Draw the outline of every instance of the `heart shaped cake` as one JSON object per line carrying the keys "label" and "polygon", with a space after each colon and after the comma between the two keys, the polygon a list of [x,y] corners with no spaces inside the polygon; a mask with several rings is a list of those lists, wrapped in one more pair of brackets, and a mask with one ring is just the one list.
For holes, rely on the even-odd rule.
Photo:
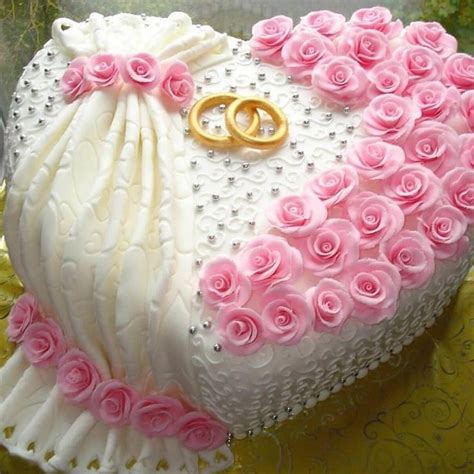
{"label": "heart shaped cake", "polygon": [[27,292],[18,299],[9,316],[8,336],[20,346],[0,373],[0,441],[13,453],[35,461],[47,471],[86,472],[93,462],[100,472],[155,472],[159,467],[196,473],[205,459],[207,472],[216,472],[232,465],[232,440],[254,435],[321,401],[389,359],[433,323],[456,292],[473,262],[474,184],[474,58],[457,51],[457,41],[437,23],[414,22],[405,27],[383,7],[358,10],[350,20],[329,11],[311,12],[295,26],[290,18],[281,15],[255,24],[250,42],[228,37],[179,13],[162,18],[123,14],[107,17],[94,13],[83,23],[60,18],[53,23],[52,37],[24,70],[13,99],[6,139],[7,190],[4,226],[11,262]]}

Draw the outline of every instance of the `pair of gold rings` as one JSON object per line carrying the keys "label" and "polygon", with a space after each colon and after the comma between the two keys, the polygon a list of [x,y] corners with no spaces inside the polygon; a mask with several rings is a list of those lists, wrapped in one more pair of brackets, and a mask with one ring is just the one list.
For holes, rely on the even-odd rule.
{"label": "pair of gold rings", "polygon": [[[241,97],[236,94],[228,93],[216,93],[202,98],[194,104],[189,114],[189,128],[192,136],[202,143],[210,147],[227,148],[239,146],[244,146],[261,149],[266,149],[276,147],[284,143],[288,135],[288,121],[281,109],[270,101],[257,97]],[[225,124],[229,135],[214,135],[204,130],[201,124],[200,117],[205,110],[220,104],[226,105],[225,118]],[[275,125],[275,131],[272,135],[265,137],[257,136],[261,123],[260,110],[266,112],[271,118]],[[242,129],[237,122],[237,116],[241,111],[250,115],[250,122],[246,129]]]}

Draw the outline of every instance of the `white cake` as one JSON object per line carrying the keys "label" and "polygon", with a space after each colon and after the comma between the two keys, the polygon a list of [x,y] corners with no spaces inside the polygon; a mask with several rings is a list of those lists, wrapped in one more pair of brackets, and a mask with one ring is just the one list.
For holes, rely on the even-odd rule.
{"label": "white cake", "polygon": [[[284,345],[267,342],[248,356],[227,351],[216,328],[216,310],[204,304],[198,277],[208,263],[224,256],[238,261],[247,242],[271,231],[267,209],[281,197],[301,193],[308,181],[322,172],[344,166],[347,149],[367,134],[362,124],[363,107],[345,107],[321,99],[310,84],[290,80],[284,66],[264,63],[250,53],[249,44],[214,31],[210,26],[192,25],[186,14],[176,13],[165,19],[122,14],[107,18],[95,13],[83,24],[61,19],[54,22],[52,38],[25,69],[17,87],[7,129],[6,150],[8,193],[4,224],[11,262],[26,290],[36,298],[44,314],[56,320],[70,344],[85,352],[105,377],[123,380],[140,393],[179,393],[190,405],[213,416],[237,439],[255,434],[322,400],[360,378],[412,342],[442,312],[465,277],[473,257],[472,230],[470,248],[456,259],[436,259],[434,272],[427,283],[415,289],[401,289],[395,314],[370,325],[356,317],[348,318],[338,333],[308,330],[296,344]],[[197,470],[197,453],[185,448],[176,437],[147,438],[128,425],[118,430],[95,418],[88,409],[66,403],[56,383],[56,368],[34,367],[19,349],[1,371],[0,404],[0,429],[15,427],[12,437],[0,440],[11,452],[33,460],[47,470],[82,472],[97,457],[103,472],[150,472],[164,458],[173,472],[185,464],[190,473]],[[59,82],[71,59],[106,51],[122,55],[142,51],[156,55],[160,61],[174,57],[187,63],[197,87],[193,101],[217,91],[264,97],[281,107],[289,121],[289,139],[281,148],[263,151],[250,148],[210,149],[188,134],[186,110],[170,110],[155,96],[117,89],[96,90],[66,105]],[[210,463],[208,471],[216,471],[232,464],[232,452],[225,444],[217,448],[225,457],[216,461],[215,450],[198,452]],[[224,110],[216,107],[206,113],[208,129],[220,133],[216,125],[223,126]],[[312,273],[307,271],[297,285],[302,294],[315,284]],[[262,136],[272,136],[271,121],[265,121]],[[452,127],[460,133],[467,132],[453,120]],[[360,257],[374,258],[370,250],[364,250]],[[133,468],[125,467],[130,458],[137,460]]]}

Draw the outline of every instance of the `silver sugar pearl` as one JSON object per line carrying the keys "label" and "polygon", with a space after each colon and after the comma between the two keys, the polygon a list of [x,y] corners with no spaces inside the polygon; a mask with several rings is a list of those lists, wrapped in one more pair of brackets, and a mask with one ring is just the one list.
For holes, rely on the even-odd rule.
{"label": "silver sugar pearl", "polygon": [[256,82],[251,81],[249,85],[251,89],[255,89],[256,87]]}
{"label": "silver sugar pearl", "polygon": [[346,114],[346,115],[350,112],[350,108],[349,106],[345,106],[343,110],[344,114]]}
{"label": "silver sugar pearl", "polygon": [[272,415],[272,420],[277,421],[278,417],[277,415]]}
{"label": "silver sugar pearl", "polygon": [[305,107],[304,111],[306,115],[307,114],[311,114],[312,109],[310,108],[312,107]]}
{"label": "silver sugar pearl", "polygon": [[231,162],[230,158],[225,158],[224,160],[224,164],[226,167],[230,165],[231,163]]}
{"label": "silver sugar pearl", "polygon": [[299,93],[293,93],[292,96],[292,100],[294,101],[298,101],[299,99]]}
{"label": "silver sugar pearl", "polygon": [[195,167],[197,164],[197,160],[195,159],[191,159],[190,161],[190,165],[193,167]]}
{"label": "silver sugar pearl", "polygon": [[292,408],[288,406],[285,408],[285,410],[287,413],[291,413],[292,412]]}
{"label": "silver sugar pearl", "polygon": [[225,112],[226,108],[226,105],[224,104],[220,104],[218,108],[220,109],[218,110],[222,113]]}
{"label": "silver sugar pearl", "polygon": [[196,90],[197,92],[201,92],[202,90],[202,85],[198,84],[197,86],[196,84]]}
{"label": "silver sugar pearl", "polygon": [[248,200],[252,199],[253,195],[253,192],[251,191],[247,191],[246,195]]}
{"label": "silver sugar pearl", "polygon": [[243,40],[239,39],[237,40],[237,44],[239,47],[242,46],[243,42]]}
{"label": "silver sugar pearl", "polygon": [[245,51],[245,58],[247,59],[251,59],[251,52],[247,51],[246,53]]}
{"label": "silver sugar pearl", "polygon": [[340,154],[336,154],[335,157],[337,161],[341,161],[342,159],[342,155]]}
{"label": "silver sugar pearl", "polygon": [[246,171],[249,169],[250,165],[249,163],[245,162],[243,163],[242,164],[242,168],[245,172]]}
{"label": "silver sugar pearl", "polygon": [[26,141],[27,137],[25,136],[27,135],[21,134],[19,136],[20,141],[22,141],[22,142]]}
{"label": "silver sugar pearl", "polygon": [[188,110],[188,109],[183,107],[183,108],[180,109],[180,114],[182,117],[186,117],[187,116],[189,111]]}
{"label": "silver sugar pearl", "polygon": [[28,111],[31,115],[32,114],[36,111],[35,107],[31,106],[28,107]]}
{"label": "silver sugar pearl", "polygon": [[326,112],[325,115],[326,120],[331,120],[333,116],[334,115],[330,112]]}
{"label": "silver sugar pearl", "polygon": [[225,70],[225,74],[227,75],[231,75],[232,71],[232,68],[228,67],[226,67]]}
{"label": "silver sugar pearl", "polygon": [[348,133],[352,133],[353,132],[355,127],[352,125],[347,125],[346,129]]}
{"label": "silver sugar pearl", "polygon": [[34,69],[38,69],[39,67],[39,63],[37,62],[33,62],[32,64],[32,68]]}
{"label": "silver sugar pearl", "polygon": [[197,331],[197,327],[193,325],[194,326],[190,326],[189,328],[189,332],[191,335],[195,335]]}
{"label": "silver sugar pearl", "polygon": [[239,211],[237,208],[232,208],[231,212],[233,216],[234,215],[237,215]]}
{"label": "silver sugar pearl", "polygon": [[225,224],[223,223],[225,222],[219,222],[218,221],[217,226],[219,229],[224,229]]}
{"label": "silver sugar pearl", "polygon": [[265,133],[265,129],[262,125],[260,128],[259,126],[258,133],[259,135],[263,135]]}
{"label": "silver sugar pearl", "polygon": [[199,299],[202,295],[202,294],[201,290],[198,289],[196,292],[196,295]]}
{"label": "silver sugar pearl", "polygon": [[232,241],[232,247],[235,249],[239,248],[241,244],[240,240],[236,240],[238,239]]}
{"label": "silver sugar pearl", "polygon": [[215,234],[208,234],[208,241],[210,242],[214,242],[215,240]]}
{"label": "silver sugar pearl", "polygon": [[30,86],[31,84],[32,83],[28,80],[24,80],[23,82],[23,86],[26,88]]}
{"label": "silver sugar pearl", "polygon": [[190,129],[189,127],[185,127],[184,129],[184,133],[185,135],[189,135],[190,133]]}
{"label": "silver sugar pearl", "polygon": [[48,95],[47,99],[49,100],[47,101],[54,102],[55,98],[56,97],[52,95]]}
{"label": "silver sugar pearl", "polygon": [[18,158],[20,155],[20,154],[19,150],[14,150],[13,153],[14,158]]}
{"label": "silver sugar pearl", "polygon": [[14,102],[17,104],[21,103],[22,99],[22,97],[18,94],[17,93],[14,97]]}
{"label": "silver sugar pearl", "polygon": [[48,101],[45,105],[45,109],[47,110],[51,110],[53,106],[53,104],[49,102]]}
{"label": "silver sugar pearl", "polygon": [[59,78],[55,78],[54,80],[54,84],[57,85],[60,83],[60,79]]}
{"label": "silver sugar pearl", "polygon": [[48,76],[50,75],[51,71],[51,69],[49,68],[44,68],[44,70],[43,70],[45,75]]}
{"label": "silver sugar pearl", "polygon": [[239,48],[235,47],[233,48],[232,49],[232,54],[235,55],[238,53],[238,49]]}
{"label": "silver sugar pearl", "polygon": [[13,118],[17,118],[21,115],[20,114],[18,110],[14,110],[12,113]]}
{"label": "silver sugar pearl", "polygon": [[200,187],[200,184],[199,183],[195,183],[191,186],[193,187],[193,191],[199,191]]}
{"label": "silver sugar pearl", "polygon": [[22,127],[22,124],[20,123],[16,123],[18,124],[15,124],[14,128],[16,131],[20,131]]}
{"label": "silver sugar pearl", "polygon": [[302,158],[304,155],[304,151],[302,150],[297,150],[297,156],[298,158]]}
{"label": "silver sugar pearl", "polygon": [[293,83],[293,79],[291,75],[288,75],[286,78],[286,82],[289,84]]}
{"label": "silver sugar pearl", "polygon": [[220,199],[220,195],[216,194],[213,194],[212,196],[212,200],[215,202],[219,201]]}
{"label": "silver sugar pearl", "polygon": [[254,60],[254,64],[259,65],[261,63],[261,59],[259,58],[255,58]]}
{"label": "silver sugar pearl", "polygon": [[283,166],[281,165],[277,165],[276,168],[277,173],[281,173],[283,169]]}
{"label": "silver sugar pearl", "polygon": [[253,435],[253,431],[254,430],[251,429],[247,430],[247,433],[248,437],[252,437]]}
{"label": "silver sugar pearl", "polygon": [[213,157],[215,153],[213,149],[209,149],[207,152],[207,156],[209,157]]}
{"label": "silver sugar pearl", "polygon": [[201,122],[203,126],[208,126],[209,124],[209,119],[205,118],[201,120]]}
{"label": "silver sugar pearl", "polygon": [[304,120],[303,121],[303,127],[308,128],[310,124],[310,120],[306,119]]}
{"label": "silver sugar pearl", "polygon": [[297,145],[297,140],[293,139],[291,139],[290,142],[290,146],[291,148],[295,148]]}
{"label": "silver sugar pearl", "polygon": [[341,146],[346,146],[347,144],[347,140],[344,139],[340,141]]}
{"label": "silver sugar pearl", "polygon": [[53,51],[47,51],[47,57],[50,59],[54,58],[55,54]]}
{"label": "silver sugar pearl", "polygon": [[31,93],[34,95],[38,93],[39,89],[38,91],[38,88],[34,87],[31,88]]}
{"label": "silver sugar pearl", "polygon": [[229,88],[230,92],[235,93],[237,91],[237,87],[235,85],[231,85]]}
{"label": "silver sugar pearl", "polygon": [[332,138],[330,139],[334,138],[336,134],[335,131],[330,131],[329,134],[329,138]]}
{"label": "silver sugar pearl", "polygon": [[255,226],[255,220],[249,220],[248,223],[248,225],[252,227]]}
{"label": "silver sugar pearl", "polygon": [[279,193],[279,187],[277,186],[272,186],[271,190],[272,194],[274,194],[275,195]]}
{"label": "silver sugar pearl", "polygon": [[198,212],[202,212],[203,208],[204,210],[204,205],[201,203],[200,203],[196,205],[196,209]]}
{"label": "silver sugar pearl", "polygon": [[219,133],[221,132],[222,128],[223,127],[219,124],[218,124],[214,126],[214,130]]}
{"label": "silver sugar pearl", "polygon": [[270,135],[274,135],[275,131],[275,128],[273,126],[269,126],[268,129],[268,134]]}
{"label": "silver sugar pearl", "polygon": [[200,266],[201,266],[203,262],[201,258],[196,258],[195,261],[195,265],[199,267]]}
{"label": "silver sugar pearl", "polygon": [[235,179],[235,177],[233,176],[228,176],[227,180],[228,180],[229,183],[234,183]]}
{"label": "silver sugar pearl", "polygon": [[270,96],[270,92],[269,90],[265,90],[264,92],[264,96],[265,98],[269,98]]}
{"label": "silver sugar pearl", "polygon": [[314,167],[314,163],[313,161],[309,161],[308,163],[307,161],[307,168],[309,169],[313,169]]}
{"label": "silver sugar pearl", "polygon": [[207,83],[210,83],[212,78],[211,77],[211,76],[206,74],[204,77],[204,81]]}
{"label": "silver sugar pearl", "polygon": [[263,72],[262,72],[258,74],[258,78],[260,81],[264,81],[266,77],[266,74]]}
{"label": "silver sugar pearl", "polygon": [[214,344],[213,348],[215,352],[221,352],[222,350],[222,346],[220,344],[216,343],[217,344]]}
{"label": "silver sugar pearl", "polygon": [[207,320],[208,321],[204,321],[202,325],[204,329],[210,329],[211,327],[211,322]]}

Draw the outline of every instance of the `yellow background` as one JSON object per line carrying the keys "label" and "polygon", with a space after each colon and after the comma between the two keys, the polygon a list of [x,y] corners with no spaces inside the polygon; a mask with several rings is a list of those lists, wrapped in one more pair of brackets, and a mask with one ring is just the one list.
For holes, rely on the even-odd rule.
{"label": "yellow background", "polygon": [[[474,271],[473,269],[453,302],[432,328],[397,355],[362,379],[309,410],[253,439],[233,442],[236,463],[227,473],[291,473],[358,474],[401,473],[406,474],[441,473],[474,474]],[[6,317],[13,301],[23,291],[10,266],[3,239],[0,243],[0,365],[4,364],[15,348],[5,337]],[[0,474],[20,474],[41,473],[38,468],[18,458],[12,457],[0,446]],[[0,212],[3,200],[0,195]]]}

